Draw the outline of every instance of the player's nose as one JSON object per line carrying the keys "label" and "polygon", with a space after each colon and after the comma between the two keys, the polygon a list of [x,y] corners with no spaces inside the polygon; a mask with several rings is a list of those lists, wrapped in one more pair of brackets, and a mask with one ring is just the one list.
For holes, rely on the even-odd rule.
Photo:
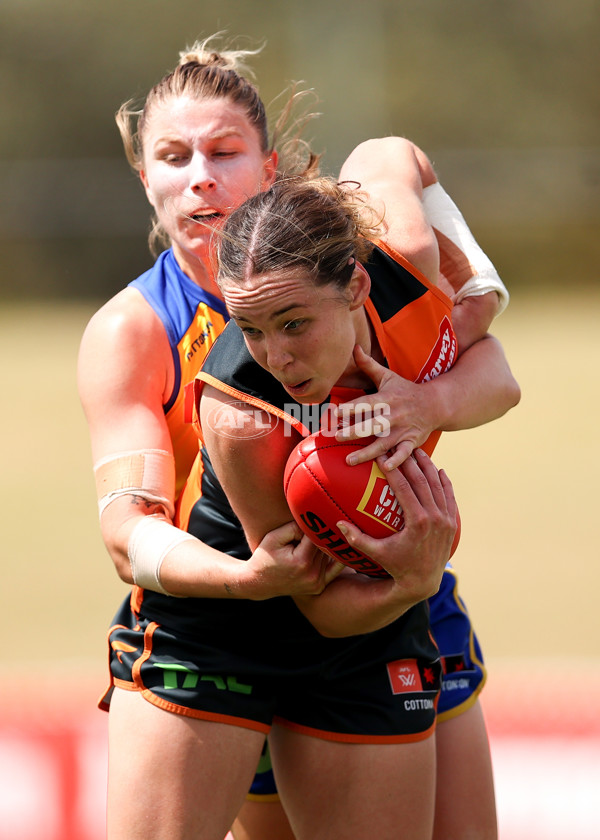
{"label": "player's nose", "polygon": [[286,347],[286,343],[278,339],[267,339],[266,346],[267,362],[269,369],[275,373],[279,373],[283,371],[290,365],[293,360],[293,356]]}

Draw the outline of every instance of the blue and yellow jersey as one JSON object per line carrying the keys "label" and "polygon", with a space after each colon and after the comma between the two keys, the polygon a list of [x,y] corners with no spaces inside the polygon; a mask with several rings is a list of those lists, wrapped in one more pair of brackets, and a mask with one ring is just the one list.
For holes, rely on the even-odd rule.
{"label": "blue and yellow jersey", "polygon": [[190,279],[180,268],[170,248],[160,255],[152,268],[133,281],[129,285],[139,291],[161,319],[171,348],[175,374],[174,388],[163,408],[172,441],[176,465],[176,493],[179,494],[198,451],[198,438],[192,427],[184,421],[184,388],[198,373],[210,348],[223,330],[229,318],[223,302],[203,289]]}

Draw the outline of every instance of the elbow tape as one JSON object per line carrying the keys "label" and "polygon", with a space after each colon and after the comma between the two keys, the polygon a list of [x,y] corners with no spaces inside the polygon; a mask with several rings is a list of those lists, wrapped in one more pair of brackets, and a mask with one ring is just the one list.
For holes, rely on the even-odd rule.
{"label": "elbow tape", "polygon": [[161,517],[154,515],[143,516],[133,529],[128,542],[128,552],[134,583],[142,588],[169,595],[162,585],[160,577],[161,566],[168,553],[174,548],[184,542],[197,539],[190,534],[180,530]]}
{"label": "elbow tape", "polygon": [[137,495],[151,502],[163,505],[171,518],[174,516],[175,476],[175,463],[173,455],[163,450],[146,449],[122,452],[100,459],[94,466],[100,518],[110,503],[124,495]]}
{"label": "elbow tape", "polygon": [[[459,209],[440,184],[437,182],[423,189],[423,204],[428,221],[434,229],[440,246],[442,272],[451,281],[449,274],[462,275],[468,269],[465,281],[455,295],[454,300],[457,304],[466,297],[482,295],[494,290],[498,294],[499,302],[498,315],[505,309],[509,301],[509,295],[493,264],[477,243]],[[458,258],[451,256],[445,261],[445,251],[455,251],[459,251]],[[449,240],[452,245],[446,250],[444,240]]]}

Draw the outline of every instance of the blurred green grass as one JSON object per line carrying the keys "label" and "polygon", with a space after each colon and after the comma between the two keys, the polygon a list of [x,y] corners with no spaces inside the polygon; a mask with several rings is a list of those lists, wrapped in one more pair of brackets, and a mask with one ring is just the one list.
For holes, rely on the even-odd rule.
{"label": "blurred green grass", "polygon": [[2,393],[0,506],[3,512],[3,576],[0,617],[5,641],[0,659],[16,666],[29,663],[44,665],[57,661],[96,662],[105,661],[105,631],[120,598],[128,589],[117,577],[100,538],[88,434],[76,387],[76,364],[79,342],[85,325],[95,308],[95,304],[65,306],[49,304],[4,306],[0,313],[0,354],[3,361]]}
{"label": "blurred green grass", "polygon": [[[598,469],[600,465],[597,420],[600,405],[598,320],[600,289],[547,294],[514,294],[509,308],[494,324],[494,333],[501,339],[523,392],[522,403],[502,420],[479,429],[444,435],[437,451],[436,463],[445,467],[453,481],[461,509],[463,536],[454,563],[488,660],[597,658],[597,593],[600,582],[597,529]],[[2,359],[1,482],[3,581],[1,590],[2,664],[17,668],[66,666],[104,675],[106,629],[127,587],[119,581],[100,539],[87,429],[76,391],[76,360],[80,337],[95,304],[5,305],[0,312],[0,355]]]}

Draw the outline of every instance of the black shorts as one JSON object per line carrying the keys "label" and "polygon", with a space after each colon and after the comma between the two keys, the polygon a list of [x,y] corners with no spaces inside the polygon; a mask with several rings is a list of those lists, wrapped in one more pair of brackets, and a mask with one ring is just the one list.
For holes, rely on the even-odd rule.
{"label": "black shorts", "polygon": [[147,700],[166,710],[183,715],[245,727],[267,733],[274,722],[315,737],[350,743],[397,743],[424,739],[433,732],[441,680],[441,667],[437,648],[430,635],[427,604],[419,604],[391,625],[376,632],[343,639],[331,639],[320,636],[287,597],[258,602],[211,599],[178,599],[146,592],[140,605],[135,588],[132,600],[124,602],[109,633],[111,685],[99,704],[107,709],[113,686],[140,691]]}
{"label": "black shorts", "polygon": [[[452,566],[448,564],[438,593],[429,600],[431,629],[440,652],[443,671],[442,678],[442,687],[437,710],[437,723],[456,716],[470,708],[475,702],[486,680],[486,672],[479,643],[473,629],[467,609],[458,592],[457,578]],[[261,759],[247,798],[254,801],[266,802],[279,800],[270,759],[268,743],[265,743]]]}

